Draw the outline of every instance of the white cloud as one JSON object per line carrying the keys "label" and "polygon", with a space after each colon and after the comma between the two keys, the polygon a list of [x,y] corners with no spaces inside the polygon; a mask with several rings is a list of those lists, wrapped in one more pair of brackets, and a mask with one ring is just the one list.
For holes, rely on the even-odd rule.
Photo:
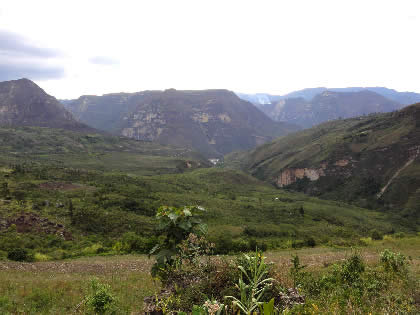
{"label": "white cloud", "polygon": [[[37,82],[48,92],[59,97],[76,97],[82,94],[99,94],[111,92],[174,88],[182,89],[226,88],[244,92],[265,92],[280,94],[307,87],[383,86],[420,92],[415,77],[420,71],[420,43],[417,38],[420,30],[420,1],[386,0],[276,1],[218,0],[90,1],[33,1],[3,0],[0,6],[0,29],[20,34],[30,39],[39,47],[63,51],[66,57],[61,60],[67,76],[63,78]],[[119,62],[118,66],[100,67],[89,62],[93,55]]]}

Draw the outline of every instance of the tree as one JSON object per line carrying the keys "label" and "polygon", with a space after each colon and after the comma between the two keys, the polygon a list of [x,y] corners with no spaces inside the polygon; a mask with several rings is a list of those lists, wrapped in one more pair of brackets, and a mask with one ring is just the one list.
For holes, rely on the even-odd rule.
{"label": "tree", "polygon": [[200,217],[205,210],[203,207],[197,206],[186,206],[178,208],[177,207],[161,206],[157,211],[156,217],[159,223],[158,226],[158,233],[164,237],[163,243],[158,244],[154,246],[149,255],[156,255],[156,262],[152,269],[152,273],[155,277],[159,270],[165,270],[168,266],[172,266],[174,263],[174,257],[179,251],[178,245],[188,238],[189,234],[193,233],[197,235],[205,234],[207,229],[206,225],[202,223]]}

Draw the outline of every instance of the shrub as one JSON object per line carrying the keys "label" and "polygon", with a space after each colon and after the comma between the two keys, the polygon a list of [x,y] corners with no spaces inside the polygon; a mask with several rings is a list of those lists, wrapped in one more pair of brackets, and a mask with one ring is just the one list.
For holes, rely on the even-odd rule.
{"label": "shrub", "polygon": [[8,254],[6,251],[4,251],[0,250],[0,261],[3,260],[5,260],[7,258]]}
{"label": "shrub", "polygon": [[365,270],[365,265],[361,257],[357,254],[353,254],[341,267],[338,272],[341,282],[351,285],[355,283],[356,280],[360,278],[360,276]]}
{"label": "shrub", "polygon": [[310,247],[314,247],[316,246],[316,242],[314,238],[312,237],[310,237],[306,239],[306,245]]}
{"label": "shrub", "polygon": [[24,248],[15,248],[8,252],[8,254],[7,258],[10,260],[17,261],[21,261],[21,262],[25,261],[29,262],[34,260],[34,258],[32,254],[27,250]]}
{"label": "shrub", "polygon": [[142,253],[147,253],[152,249],[154,244],[151,242],[156,241],[150,238],[141,237],[134,232],[126,232],[122,237],[120,244],[120,245],[115,244],[115,248],[119,248],[118,252],[119,251],[123,251],[129,253],[133,252]]}
{"label": "shrub", "polygon": [[91,246],[83,248],[82,250],[82,254],[85,255],[93,255],[98,254],[98,252],[102,249],[103,251],[103,248],[101,244],[97,243],[96,244],[92,244]]}
{"label": "shrub", "polygon": [[394,235],[396,239],[397,238],[402,238],[406,237],[405,233],[403,232],[399,232]]}
{"label": "shrub", "polygon": [[46,255],[41,253],[35,253],[34,258],[35,261],[48,261],[49,259],[50,258]]}
{"label": "shrub", "polygon": [[206,210],[199,206],[185,206],[180,208],[163,206],[158,209],[156,216],[158,220],[158,231],[164,239],[162,244],[156,244],[150,252],[150,255],[155,254],[156,256],[156,262],[152,269],[152,275],[157,277],[159,272],[163,271],[165,274],[165,269],[172,266],[175,262],[174,256],[179,253],[179,246],[192,232],[196,235],[206,234],[207,226],[201,222],[200,215]]}
{"label": "shrub", "polygon": [[384,235],[383,240],[386,241],[390,242],[394,241],[394,238],[390,235]]}
{"label": "shrub", "polygon": [[293,240],[292,244],[292,248],[301,248],[305,246],[305,242],[302,240]]}
{"label": "shrub", "polygon": [[375,229],[376,230],[372,230],[371,233],[371,238],[374,240],[382,240],[383,237],[381,233],[380,235],[380,232]]}
{"label": "shrub", "polygon": [[386,271],[395,273],[406,274],[408,270],[408,263],[405,256],[399,253],[395,253],[387,249],[385,249],[380,255],[380,260]]}
{"label": "shrub", "polygon": [[212,240],[215,244],[215,253],[220,254],[228,254],[234,251],[235,244],[233,242],[231,233],[227,232],[217,236],[216,238],[212,239]]}
{"label": "shrub", "polygon": [[115,306],[116,300],[110,291],[110,286],[106,284],[101,283],[96,279],[92,279],[90,284],[91,294],[87,296],[86,301],[86,305],[96,314],[104,314],[109,311]]}
{"label": "shrub", "polygon": [[366,246],[368,246],[372,244],[373,242],[371,237],[367,237],[365,238],[360,238],[360,241],[361,245]]}

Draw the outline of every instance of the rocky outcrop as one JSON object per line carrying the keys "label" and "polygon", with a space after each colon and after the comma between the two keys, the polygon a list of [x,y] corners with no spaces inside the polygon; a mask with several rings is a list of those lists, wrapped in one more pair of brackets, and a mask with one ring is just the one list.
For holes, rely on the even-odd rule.
{"label": "rocky outcrop", "polygon": [[282,187],[287,186],[294,183],[295,182],[299,179],[304,179],[302,178],[307,177],[309,180],[314,181],[318,180],[320,177],[325,175],[324,171],[322,168],[318,169],[304,168],[299,168],[295,169],[287,169],[281,172],[281,173],[278,177],[276,182],[278,187]]}
{"label": "rocky outcrop", "polygon": [[320,163],[319,168],[291,168],[283,170],[277,178],[276,183],[278,187],[284,187],[292,184],[298,180],[306,177],[311,181],[317,181],[320,177],[324,176],[328,173],[341,174],[347,177],[349,175],[345,167],[352,165],[350,164],[357,161],[345,158],[345,159],[338,160],[333,163],[324,162]]}
{"label": "rocky outcrop", "polygon": [[98,96],[85,96],[71,102],[66,102],[66,106],[82,121],[96,128],[115,133],[139,140],[153,141],[168,145],[192,148],[211,158],[220,158],[224,155],[233,151],[241,151],[249,149],[292,131],[296,131],[299,127],[284,123],[274,122],[251,104],[238,98],[233,92],[222,90],[182,91],[173,89],[162,91],[147,91],[135,93],[126,93]]}

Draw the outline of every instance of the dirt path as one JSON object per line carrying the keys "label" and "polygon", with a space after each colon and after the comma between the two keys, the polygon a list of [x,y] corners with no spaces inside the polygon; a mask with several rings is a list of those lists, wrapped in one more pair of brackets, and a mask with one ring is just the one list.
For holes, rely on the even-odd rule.
{"label": "dirt path", "polygon": [[93,257],[64,261],[40,262],[31,263],[15,262],[0,262],[0,271],[12,270],[16,271],[39,272],[74,273],[101,274],[128,272],[143,272],[148,273],[153,263],[153,259],[149,259],[145,256],[126,255],[128,256],[97,257]]}

